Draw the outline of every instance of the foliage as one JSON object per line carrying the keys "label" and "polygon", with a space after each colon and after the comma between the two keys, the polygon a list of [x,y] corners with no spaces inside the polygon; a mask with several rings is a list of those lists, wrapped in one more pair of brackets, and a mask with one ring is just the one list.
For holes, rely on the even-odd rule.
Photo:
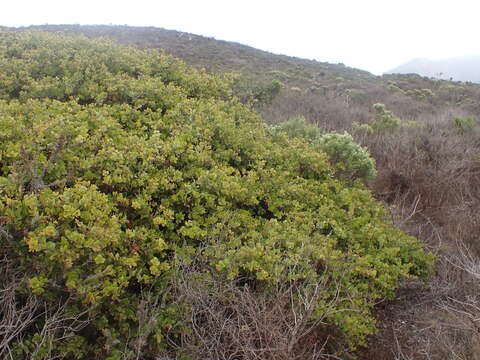
{"label": "foliage", "polygon": [[40,36],[33,32],[16,33],[2,30],[0,49],[0,99],[18,98],[22,100],[47,98],[64,101],[74,97],[80,104],[102,104],[123,103],[138,107],[156,106],[155,110],[167,110],[170,105],[169,100],[180,92],[188,97],[224,97],[230,94],[230,84],[219,77],[208,76],[192,69],[187,70],[184,64],[156,51],[143,51],[133,48],[122,48],[107,40],[90,40],[83,36],[76,38],[46,33]]}
{"label": "foliage", "polygon": [[421,101],[426,101],[433,98],[435,96],[434,92],[430,89],[414,89],[412,90],[408,90],[404,93],[408,96],[412,96]]}
{"label": "foliage", "polygon": [[[266,122],[275,124],[301,114],[310,123],[318,124],[324,132],[348,132],[369,149],[376,161],[378,172],[376,181],[369,184],[374,194],[390,204],[395,224],[424,240],[431,249],[444,248],[448,257],[458,255],[455,249],[461,240],[472,247],[472,256],[478,259],[479,250],[477,236],[480,217],[477,210],[480,193],[478,173],[478,154],[480,150],[476,136],[465,136],[456,131],[452,122],[454,116],[479,118],[480,85],[431,79],[413,74],[387,74],[376,76],[357,69],[267,53],[247,46],[159,28],[119,26],[44,25],[35,28],[71,34],[84,34],[91,38],[106,37],[142,48],[160,48],[192,65],[216,72],[234,72],[256,84],[266,84],[275,79],[282,82],[283,88],[270,105],[259,108]],[[359,357],[375,359],[404,358],[457,358],[479,353],[475,333],[471,331],[469,318],[478,318],[470,304],[476,288],[469,277],[459,273],[457,266],[444,266],[439,255],[439,261],[427,287],[418,286],[418,282],[408,282],[398,291],[400,295],[393,304],[382,302],[379,336],[369,337],[370,347],[362,351]],[[373,103],[382,103],[403,121],[399,131],[374,133],[370,126]],[[313,345],[303,338],[299,344],[319,349],[328,338],[334,346],[338,333],[328,328],[321,331],[314,329],[311,334],[320,342]],[[444,301],[446,295],[454,306],[467,303],[469,310],[462,308],[464,316],[452,316],[435,305],[438,301]],[[224,320],[229,324],[237,320],[232,318],[231,304],[234,293],[228,295]],[[351,101],[347,89],[357,89],[365,94],[364,102]],[[252,359],[276,359],[275,354],[260,349]],[[434,95],[424,98],[415,96],[418,89],[430,89]],[[352,121],[361,124],[361,132],[352,132]],[[254,352],[258,337],[253,336],[254,341],[248,344],[248,349]],[[427,329],[421,324],[431,323],[431,319],[437,319],[435,326]],[[203,333],[208,333],[216,342],[215,333],[206,328]],[[296,312],[295,324],[303,323]],[[271,336],[277,333],[270,328],[265,331]],[[251,293],[258,297],[260,291],[253,289]],[[209,298],[196,300],[209,304]],[[204,339],[195,345],[205,346]],[[302,91],[289,91],[293,86]],[[193,356],[193,358],[208,358],[208,356]],[[448,258],[447,264],[457,263]],[[29,29],[19,28],[15,31],[24,31]],[[258,319],[268,321],[259,314]],[[196,325],[206,326],[203,321]],[[237,353],[230,358],[239,358]]]}
{"label": "foliage", "polygon": [[252,79],[245,77],[238,77],[234,87],[235,93],[244,103],[248,103],[256,107],[260,107],[271,104],[274,99],[280,92],[282,88],[282,83],[278,80],[266,81],[262,81],[258,79]]}
{"label": "foliage", "polygon": [[466,117],[462,117],[458,116],[453,119],[453,124],[458,131],[463,134],[463,133],[467,133],[472,131],[475,127],[477,123],[477,121],[474,116]]}
{"label": "foliage", "polygon": [[[278,284],[293,282],[300,287],[320,279],[327,285],[311,314],[312,320],[324,318],[325,326],[337,329],[339,340],[353,348],[365,342],[365,336],[375,331],[372,309],[377,300],[392,297],[401,280],[426,275],[432,258],[425,254],[419,241],[393,228],[383,207],[361,186],[336,177],[337,169],[328,163],[328,156],[312,143],[278,134],[273,137],[254,113],[231,96],[229,81],[186,68],[184,64],[157,52],[134,50],[106,41],[33,32],[16,33],[5,31],[0,33],[0,224],[0,249],[18,271],[25,273],[29,280],[16,291],[19,299],[33,295],[49,306],[65,303],[65,314],[83,314],[90,322],[72,337],[59,337],[47,346],[42,337],[44,319],[39,312],[34,323],[8,345],[15,359],[23,359],[35,349],[39,360],[49,356],[63,358],[138,358],[141,346],[143,359],[153,359],[160,350],[182,345],[182,333],[188,332],[188,307],[183,306],[174,281],[183,264],[199,264],[205,276],[247,282],[265,294]],[[325,149],[342,142],[348,162],[364,161],[362,150],[352,145],[347,135],[329,136],[336,141],[324,140]],[[160,297],[148,331],[139,325],[145,302],[141,295],[146,291]]]}
{"label": "foliage", "polygon": [[304,117],[298,116],[272,127],[273,134],[285,133],[289,138],[302,138],[312,143],[321,151],[328,155],[330,161],[334,168],[335,175],[345,180],[350,180],[361,179],[365,181],[371,180],[376,176],[375,161],[370,155],[367,149],[356,143],[351,135],[347,133],[339,134],[334,132],[321,135],[319,127],[307,123]]}
{"label": "foliage", "polygon": [[371,126],[374,132],[384,132],[394,130],[398,128],[401,124],[401,120],[394,116],[394,115],[391,111],[387,110],[385,104],[378,103],[373,105],[375,112],[375,121]]}
{"label": "foliage", "polygon": [[320,129],[316,126],[308,123],[304,116],[296,116],[288,120],[277,125],[272,127],[273,134],[281,133],[285,133],[288,137],[293,138],[298,137],[306,140],[312,142],[317,140],[321,135]]}
{"label": "foliage", "polygon": [[371,180],[376,176],[375,161],[370,155],[367,149],[356,143],[351,135],[345,132],[344,134],[332,133],[325,134],[319,138],[320,149],[328,155],[331,162],[334,166],[336,170],[336,174],[341,177],[347,179],[361,179],[365,181]]}

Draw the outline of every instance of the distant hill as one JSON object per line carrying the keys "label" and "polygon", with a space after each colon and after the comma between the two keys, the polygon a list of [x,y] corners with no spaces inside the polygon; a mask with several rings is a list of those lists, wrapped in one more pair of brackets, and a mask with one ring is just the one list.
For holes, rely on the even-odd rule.
{"label": "distant hill", "polygon": [[450,58],[437,60],[433,60],[422,58],[414,59],[387,72],[387,74],[404,74],[415,73],[420,75],[438,79],[471,82],[480,82],[480,55],[473,56],[467,56]]}

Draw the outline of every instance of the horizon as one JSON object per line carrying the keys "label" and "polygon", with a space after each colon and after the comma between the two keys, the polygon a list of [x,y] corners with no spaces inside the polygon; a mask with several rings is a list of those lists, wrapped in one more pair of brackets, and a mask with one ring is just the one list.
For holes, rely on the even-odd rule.
{"label": "horizon", "polygon": [[24,27],[42,25],[108,25],[154,27],[184,32],[225,41],[234,42],[272,53],[337,64],[342,63],[349,67],[356,68],[380,75],[414,59],[423,58],[431,60],[480,55],[480,44],[475,40],[477,6],[465,0],[458,0],[454,6],[429,0],[420,3],[409,0],[393,4],[375,0],[361,2],[347,1],[337,4],[305,0],[297,1],[294,8],[290,2],[256,1],[246,0],[240,4],[227,3],[217,0],[198,2],[183,0],[158,4],[145,0],[137,0],[134,6],[128,1],[99,1],[85,0],[79,7],[57,0],[48,0],[40,2],[29,0],[21,2],[6,4],[0,16],[0,25],[10,27]]}

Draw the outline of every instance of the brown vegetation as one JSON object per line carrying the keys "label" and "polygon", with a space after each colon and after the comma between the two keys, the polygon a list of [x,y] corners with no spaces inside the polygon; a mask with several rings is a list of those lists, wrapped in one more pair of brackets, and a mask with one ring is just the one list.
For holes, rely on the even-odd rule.
{"label": "brown vegetation", "polygon": [[372,342],[371,348],[362,355],[363,359],[478,359],[479,324],[478,297],[480,286],[478,271],[480,248],[477,236],[480,224],[479,207],[479,148],[477,128],[473,128],[469,133],[459,132],[452,121],[455,109],[434,117],[424,113],[417,126],[400,128],[396,133],[360,138],[376,158],[379,174],[371,189],[380,197],[390,204],[397,226],[422,239],[438,256],[436,272],[425,286],[414,284],[406,285],[399,293],[397,299],[381,310],[382,331]]}

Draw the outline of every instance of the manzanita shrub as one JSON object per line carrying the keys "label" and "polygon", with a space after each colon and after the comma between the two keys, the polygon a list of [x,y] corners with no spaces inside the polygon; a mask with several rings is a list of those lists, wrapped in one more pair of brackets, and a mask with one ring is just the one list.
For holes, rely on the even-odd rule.
{"label": "manzanita shrub", "polygon": [[[180,264],[201,263],[206,275],[235,280],[242,278],[258,285],[258,291],[268,292],[275,284],[286,282],[309,283],[320,277],[327,287],[311,316],[325,319],[325,328],[334,328],[337,338],[353,348],[365,342],[365,336],[376,331],[372,308],[380,299],[391,298],[402,280],[426,275],[432,262],[419,241],[391,227],[384,209],[362,185],[337,178],[327,155],[305,140],[280,134],[272,136],[257,115],[230,95],[230,83],[225,79],[187,68],[180,62],[158,52],[122,47],[108,41],[41,33],[1,31],[0,40],[0,253],[16,273],[25,274],[27,280],[15,289],[18,307],[32,296],[47,307],[58,308],[77,322],[85,320],[84,326],[59,326],[49,332],[51,342],[44,339],[48,311],[37,307],[38,315],[8,343],[9,358],[121,359],[136,358],[141,344],[143,359],[154,358],[159,349],[181,347],[182,333],[189,331],[188,306],[182,307],[181,294],[174,290],[174,279]],[[145,290],[162,296],[147,333],[139,325]]]}

